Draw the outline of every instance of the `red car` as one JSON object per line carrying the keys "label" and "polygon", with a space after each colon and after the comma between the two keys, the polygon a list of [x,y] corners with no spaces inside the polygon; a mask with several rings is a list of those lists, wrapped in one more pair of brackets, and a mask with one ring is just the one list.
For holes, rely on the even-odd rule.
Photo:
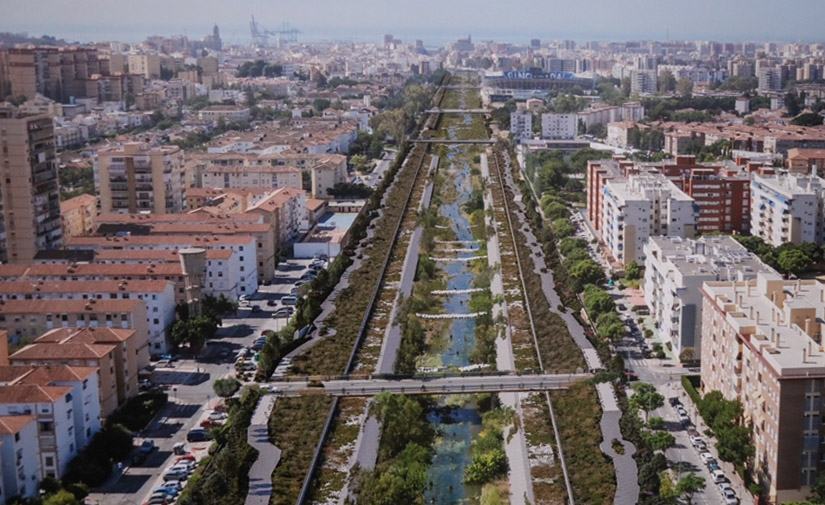
{"label": "red car", "polygon": [[626,380],[630,382],[635,381],[639,379],[638,374],[629,369],[625,369],[624,373]]}

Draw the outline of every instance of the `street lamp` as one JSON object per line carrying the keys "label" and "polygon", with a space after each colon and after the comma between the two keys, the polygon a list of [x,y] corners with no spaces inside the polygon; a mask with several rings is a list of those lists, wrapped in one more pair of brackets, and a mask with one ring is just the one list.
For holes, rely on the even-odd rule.
{"label": "street lamp", "polygon": [[172,388],[173,394],[173,402],[175,402],[176,404],[177,398],[176,393],[177,395],[177,386],[173,386]]}

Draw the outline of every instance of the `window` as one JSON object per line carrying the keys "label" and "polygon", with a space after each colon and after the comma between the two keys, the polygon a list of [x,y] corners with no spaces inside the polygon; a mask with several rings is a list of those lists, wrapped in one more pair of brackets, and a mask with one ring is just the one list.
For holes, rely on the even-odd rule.
{"label": "window", "polygon": [[54,465],[54,457],[52,456],[46,456],[45,459],[45,465],[48,467],[53,467]]}
{"label": "window", "polygon": [[54,431],[53,430],[53,423],[49,421],[43,421],[39,423],[41,433],[42,432],[46,432],[46,433]]}

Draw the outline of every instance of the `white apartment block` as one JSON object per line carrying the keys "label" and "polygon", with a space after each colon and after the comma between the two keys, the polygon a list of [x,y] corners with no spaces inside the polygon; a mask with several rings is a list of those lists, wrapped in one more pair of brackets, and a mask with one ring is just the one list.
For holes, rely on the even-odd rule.
{"label": "white apartment block", "polygon": [[767,496],[771,504],[805,500],[811,493],[811,485],[822,470],[823,427],[825,380],[825,351],[822,345],[823,321],[825,317],[825,285],[815,280],[785,280],[777,274],[758,274],[756,279],[742,282],[706,282],[703,287],[702,362],[701,375],[703,393],[719,390],[726,399],[740,401],[743,406],[743,424],[753,428],[751,439],[755,449],[756,477],[767,485]]}
{"label": "white apartment block", "polygon": [[728,236],[706,236],[695,240],[676,237],[651,237],[644,246],[645,264],[644,292],[646,303],[658,328],[660,336],[677,357],[686,349],[691,349],[696,359],[701,359],[702,291],[702,284],[707,281],[741,281],[755,278],[758,273],[776,273],[773,269],[763,263],[734,239]]}
{"label": "white apartment block", "polygon": [[751,233],[776,246],[786,243],[815,242],[822,244],[825,239],[825,212],[822,208],[825,204],[825,179],[814,176],[782,173],[777,175],[754,175],[751,185],[752,196],[751,201]]}
{"label": "white apartment block", "polygon": [[621,264],[626,265],[634,261],[638,263],[644,262],[644,246],[650,236],[664,236],[690,238],[694,237],[698,216],[698,208],[693,199],[679,189],[665,177],[657,174],[638,174],[622,180],[610,180],[605,183],[603,193],[602,215],[598,217],[601,221],[601,237],[611,257]]}
{"label": "white apartment block", "polygon": [[39,486],[41,475],[37,429],[37,418],[33,415],[18,415],[14,416],[0,416],[0,467],[2,471],[2,488],[0,488],[0,503],[5,504],[10,497],[19,496],[26,498],[31,498],[39,496]]}
{"label": "white apartment block", "polygon": [[631,93],[636,94],[652,94],[657,92],[657,74],[656,70],[631,70]]}
{"label": "white apartment block", "polygon": [[36,439],[39,449],[41,479],[50,476],[60,479],[70,460],[74,458],[83,447],[77,447],[75,433],[77,429],[85,430],[85,425],[77,426],[73,411],[72,388],[65,386],[43,386],[31,384],[18,384],[0,387],[0,416],[15,416],[20,415],[35,416],[37,425],[37,435]]}
{"label": "white apartment block", "polygon": [[577,114],[562,114],[546,113],[541,115],[542,139],[571,139],[576,138],[578,126],[578,118]]}
{"label": "white apartment block", "polygon": [[613,122],[620,121],[639,121],[643,119],[645,114],[643,105],[639,102],[627,102],[619,106],[613,106],[601,104],[591,106],[591,108],[583,110],[577,114],[578,118],[584,123],[585,127],[589,129],[598,124],[606,125]]}
{"label": "white apartment block", "polygon": [[299,168],[287,165],[237,165],[229,166],[211,165],[203,173],[203,187],[210,188],[251,188],[274,189],[288,187],[302,189],[302,174]]}
{"label": "white apartment block", "polygon": [[177,250],[193,247],[204,248],[208,250],[228,250],[234,253],[226,260],[228,268],[224,269],[216,268],[212,270],[207,266],[205,289],[220,289],[216,286],[209,287],[210,270],[214,279],[229,279],[222,292],[238,294],[237,295],[256,293],[258,284],[256,245],[257,241],[253,235],[215,235],[211,236],[189,235],[149,235],[147,236],[110,237],[75,237],[67,242],[67,249],[92,249],[141,250],[145,251],[158,250]]}
{"label": "white apartment block", "polygon": [[529,111],[517,110],[512,112],[510,118],[510,131],[515,139],[528,139],[533,137],[533,129],[532,124],[533,116]]}
{"label": "white apartment block", "polygon": [[201,109],[198,113],[198,118],[203,121],[218,121],[222,119],[226,122],[248,121],[250,118],[250,109],[238,106],[224,105],[213,105]]}
{"label": "white apartment block", "polygon": [[[149,344],[153,353],[167,353],[167,334],[176,319],[175,307],[176,303],[174,282],[165,280],[100,280],[94,281],[66,280],[64,281],[8,281],[0,283],[0,300],[63,300],[96,299],[138,299],[146,303]],[[103,325],[102,322],[90,322],[89,326]]]}

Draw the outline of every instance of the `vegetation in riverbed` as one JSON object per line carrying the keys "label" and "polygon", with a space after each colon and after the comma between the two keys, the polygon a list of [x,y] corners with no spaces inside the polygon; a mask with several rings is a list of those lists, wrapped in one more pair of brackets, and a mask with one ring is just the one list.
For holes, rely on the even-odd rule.
{"label": "vegetation in riverbed", "polygon": [[576,502],[597,505],[607,505],[613,503],[616,487],[614,468],[611,461],[600,451],[601,433],[599,422],[601,415],[601,409],[594,385],[579,382],[566,390],[550,392],[555,411],[566,462]]}
{"label": "vegetation in riverbed", "polygon": [[426,417],[426,400],[420,397],[410,397],[385,393],[376,397],[372,404],[372,410],[382,425],[381,443],[377,465],[374,470],[361,472],[357,489],[359,503],[366,505],[392,505],[399,504],[424,505],[424,494],[427,483],[427,473],[433,453],[431,448],[435,438],[435,433]]}

